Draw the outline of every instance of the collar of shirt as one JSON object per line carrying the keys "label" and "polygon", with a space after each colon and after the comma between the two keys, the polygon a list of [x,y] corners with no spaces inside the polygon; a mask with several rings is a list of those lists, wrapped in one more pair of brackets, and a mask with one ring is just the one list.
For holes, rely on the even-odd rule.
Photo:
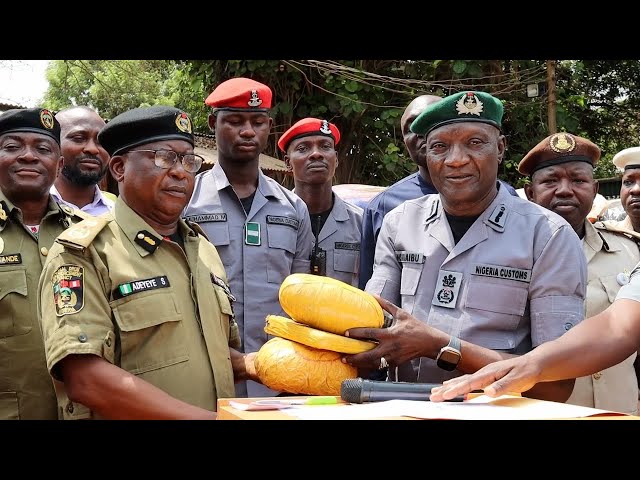
{"label": "collar of shirt", "polygon": [[56,187],[53,184],[50,189],[51,194],[57,201],[75,209],[80,210],[91,215],[98,215],[113,210],[114,202],[103,195],[100,189],[95,184],[94,196],[93,201],[81,208],[74,204],[63,199]]}

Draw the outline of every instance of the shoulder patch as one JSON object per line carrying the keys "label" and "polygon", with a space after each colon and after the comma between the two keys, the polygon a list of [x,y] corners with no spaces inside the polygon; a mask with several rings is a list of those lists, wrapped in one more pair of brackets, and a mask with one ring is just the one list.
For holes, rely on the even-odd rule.
{"label": "shoulder patch", "polygon": [[75,250],[84,250],[89,246],[98,234],[109,222],[109,220],[101,217],[90,217],[72,226],[59,235],[56,241],[68,248]]}

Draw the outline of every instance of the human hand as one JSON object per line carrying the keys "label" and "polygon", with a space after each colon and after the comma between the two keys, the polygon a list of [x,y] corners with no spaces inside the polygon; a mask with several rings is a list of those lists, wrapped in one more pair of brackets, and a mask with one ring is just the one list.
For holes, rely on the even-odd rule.
{"label": "human hand", "polygon": [[362,353],[344,356],[342,361],[362,369],[380,369],[388,365],[399,365],[412,359],[424,356],[429,356],[429,352],[434,351],[438,342],[445,344],[448,342],[448,336],[417,319],[401,308],[373,293],[376,299],[383,309],[391,314],[394,318],[393,324],[387,328],[373,328],[367,327],[350,329],[345,332],[345,336],[364,340],[373,340],[379,344],[373,349]]}
{"label": "human hand", "polygon": [[484,394],[491,397],[495,397],[506,394],[523,392],[529,390],[538,382],[540,370],[535,362],[527,356],[520,356],[499,361],[489,364],[472,374],[464,375],[445,381],[441,387],[434,387],[431,392],[430,401],[439,402],[449,400],[459,395],[464,395],[475,390],[484,390]]}

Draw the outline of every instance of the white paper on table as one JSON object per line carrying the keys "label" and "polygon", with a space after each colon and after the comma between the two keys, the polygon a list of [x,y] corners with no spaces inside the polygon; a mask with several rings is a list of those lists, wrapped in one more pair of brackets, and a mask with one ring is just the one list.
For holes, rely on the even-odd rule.
{"label": "white paper on table", "polygon": [[499,420],[549,419],[578,418],[604,414],[624,414],[562,403],[544,401],[506,395],[495,398],[482,395],[465,402],[442,402],[438,403],[426,401],[398,400],[347,405],[337,408],[333,406],[298,406],[281,410],[281,412],[301,419],[312,420],[363,420],[390,417],[410,417],[424,419]]}

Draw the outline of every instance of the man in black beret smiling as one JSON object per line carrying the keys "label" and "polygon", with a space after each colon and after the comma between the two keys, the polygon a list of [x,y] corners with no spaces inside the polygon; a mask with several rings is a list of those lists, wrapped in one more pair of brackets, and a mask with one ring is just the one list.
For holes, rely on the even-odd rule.
{"label": "man in black beret smiling", "polygon": [[41,317],[48,367],[52,376],[64,383],[62,406],[71,418],[150,419],[215,419],[217,398],[234,396],[234,379],[254,378],[252,355],[245,356],[232,347],[241,347],[232,307],[234,298],[229,289],[224,267],[216,250],[197,225],[181,220],[180,214],[192,195],[195,174],[204,160],[193,152],[194,142],[190,117],[174,107],[157,106],[130,110],[115,117],[99,133],[98,140],[111,156],[109,167],[119,186],[119,195],[112,214],[85,220],[61,235],[52,248],[40,282]]}
{"label": "man in black beret smiling", "polygon": [[[350,337],[376,340],[379,345],[370,351],[346,357],[345,361],[361,368],[384,367],[389,364],[391,380],[436,383],[476,370],[489,363],[514,355],[519,355],[561,335],[583,319],[586,282],[586,264],[579,240],[567,222],[557,215],[520,197],[510,195],[497,180],[498,168],[505,155],[506,143],[502,130],[503,105],[499,99],[485,92],[467,91],[451,95],[426,107],[410,126],[414,133],[425,136],[426,161],[432,181],[439,193],[404,202],[384,217],[375,252],[375,268],[366,288],[368,292],[382,296],[381,305],[397,318],[393,326],[383,329],[351,329],[347,333]],[[526,394],[541,399],[564,401],[571,395],[573,381],[539,385]]]}
{"label": "man in black beret smiling", "polygon": [[38,108],[10,110],[0,115],[0,419],[58,419],[58,412],[54,385],[46,367],[41,333],[37,318],[37,286],[42,267],[56,236],[74,221],[80,221],[71,208],[59,205],[48,193],[55,179],[61,162],[60,143],[60,126],[50,110]]}

